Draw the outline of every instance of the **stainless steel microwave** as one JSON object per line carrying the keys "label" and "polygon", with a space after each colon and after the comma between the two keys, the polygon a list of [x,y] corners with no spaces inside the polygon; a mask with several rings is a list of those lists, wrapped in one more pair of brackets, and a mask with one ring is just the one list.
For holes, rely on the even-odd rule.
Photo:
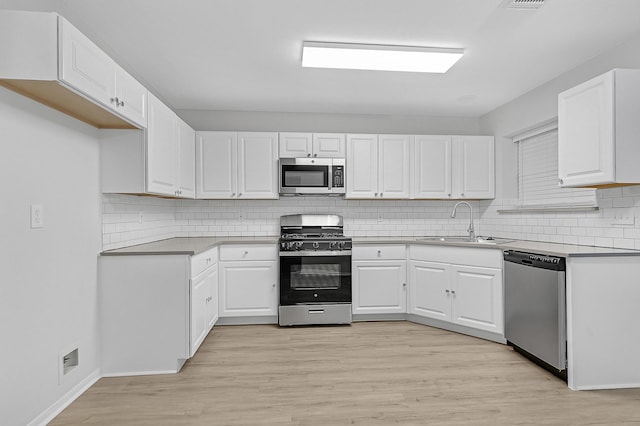
{"label": "stainless steel microwave", "polygon": [[282,195],[341,195],[345,194],[345,159],[341,158],[281,158],[279,162],[279,193]]}

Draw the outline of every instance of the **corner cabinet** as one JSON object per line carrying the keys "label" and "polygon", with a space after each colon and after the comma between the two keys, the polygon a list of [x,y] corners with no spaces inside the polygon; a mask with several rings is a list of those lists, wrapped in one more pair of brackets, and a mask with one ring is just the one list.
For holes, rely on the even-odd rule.
{"label": "corner cabinet", "polygon": [[368,245],[354,246],[352,253],[352,288],[353,298],[352,311],[354,315],[367,314],[406,314],[407,288],[406,273],[406,248],[404,244],[395,244],[393,245]]}
{"label": "corner cabinet", "polygon": [[54,13],[0,10],[0,62],[0,85],[8,88],[98,128],[143,128],[147,126],[147,89],[131,76],[97,46],[64,18]]}
{"label": "corner cabinet", "polygon": [[346,198],[357,199],[405,199],[409,197],[409,158],[411,137],[406,135],[390,135],[348,134],[347,139],[346,180]]}
{"label": "corner cabinet", "polygon": [[502,267],[502,252],[497,249],[487,249],[418,245],[411,245],[410,250],[409,273],[409,304],[408,313],[418,317],[434,319],[440,321],[431,325],[440,326],[448,323],[463,327],[454,331],[479,330],[483,332],[489,332],[492,339],[497,340],[503,339],[504,327]]}
{"label": "corner cabinet", "polygon": [[414,137],[413,148],[411,198],[416,199],[490,199],[495,198],[495,167],[494,138],[490,136],[459,136],[437,135],[419,135]]}
{"label": "corner cabinet", "polygon": [[564,187],[605,186],[640,183],[640,171],[636,159],[640,157],[640,119],[640,70],[615,69],[563,92],[558,95],[558,158],[559,184]]}
{"label": "corner cabinet", "polygon": [[270,132],[232,132],[202,131],[196,133],[197,142],[196,147],[196,198],[207,199],[278,199],[278,177],[277,173],[278,157],[278,134]]}
{"label": "corner cabinet", "polygon": [[324,158],[345,158],[346,152],[345,135],[336,133],[301,133],[283,132],[279,134],[279,158],[286,158],[311,157]]}
{"label": "corner cabinet", "polygon": [[150,194],[181,198],[193,198],[195,194],[195,132],[170,109],[154,96],[149,93],[149,115],[148,126],[145,131],[117,130],[102,130],[100,135],[101,165],[101,180],[102,192],[109,193]]}

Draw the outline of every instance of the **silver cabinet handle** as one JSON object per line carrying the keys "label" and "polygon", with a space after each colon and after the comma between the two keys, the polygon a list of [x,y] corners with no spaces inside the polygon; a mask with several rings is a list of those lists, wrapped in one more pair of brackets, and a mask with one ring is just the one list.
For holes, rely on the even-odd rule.
{"label": "silver cabinet handle", "polygon": [[242,196],[242,193],[238,193],[238,197]]}
{"label": "silver cabinet handle", "polygon": [[401,284],[404,285],[402,286],[406,288],[407,284],[405,283]]}
{"label": "silver cabinet handle", "polygon": [[451,197],[452,194],[450,193],[448,193],[448,197]]}
{"label": "silver cabinet handle", "polygon": [[381,256],[381,252],[382,254],[381,250],[378,250],[377,252],[378,256]]}
{"label": "silver cabinet handle", "polygon": [[380,196],[381,197],[383,197],[383,193],[381,191]]}
{"label": "silver cabinet handle", "polygon": [[113,103],[115,102],[117,106],[118,102],[118,101],[117,97],[115,98],[110,98],[110,102]]}
{"label": "silver cabinet handle", "polygon": [[461,193],[461,196],[464,197],[464,193]]}
{"label": "silver cabinet handle", "polygon": [[316,153],[312,156],[317,157],[317,153]]}
{"label": "silver cabinet handle", "polygon": [[235,193],[232,193],[231,196],[234,197],[235,195]]}
{"label": "silver cabinet handle", "polygon": [[311,153],[309,153],[308,152],[307,157],[310,157],[311,155]]}
{"label": "silver cabinet handle", "polygon": [[456,292],[453,290],[451,290],[451,294],[455,296]]}
{"label": "silver cabinet handle", "polygon": [[275,282],[274,284],[273,282],[272,287],[275,288],[276,286]]}
{"label": "silver cabinet handle", "polygon": [[562,178],[560,180],[559,178],[559,183],[562,184],[564,183],[562,182],[564,182]]}
{"label": "silver cabinet handle", "polygon": [[377,192],[373,194],[375,195],[373,196],[378,197],[378,193]]}
{"label": "silver cabinet handle", "polygon": [[125,103],[124,101],[121,101],[119,105],[119,106],[124,107]]}
{"label": "silver cabinet handle", "polygon": [[451,290],[447,289],[445,291],[448,296],[450,292],[450,291]]}

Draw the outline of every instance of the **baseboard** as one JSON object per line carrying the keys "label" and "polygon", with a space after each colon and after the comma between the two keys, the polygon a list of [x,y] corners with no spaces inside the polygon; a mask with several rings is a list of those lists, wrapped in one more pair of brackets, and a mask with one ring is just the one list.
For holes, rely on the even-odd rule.
{"label": "baseboard", "polygon": [[420,316],[413,314],[407,314],[407,320],[411,322],[443,329],[479,338],[486,340],[493,341],[497,343],[506,344],[506,340],[502,334],[495,333],[483,330],[479,330],[464,326],[447,322]]}
{"label": "baseboard", "polygon": [[216,323],[216,325],[245,325],[268,324],[278,324],[278,316],[250,316],[246,317],[220,317]]}
{"label": "baseboard", "polygon": [[101,374],[100,369],[97,369],[75,386],[72,388],[53,404],[28,424],[28,426],[45,426],[95,383],[101,378]]}

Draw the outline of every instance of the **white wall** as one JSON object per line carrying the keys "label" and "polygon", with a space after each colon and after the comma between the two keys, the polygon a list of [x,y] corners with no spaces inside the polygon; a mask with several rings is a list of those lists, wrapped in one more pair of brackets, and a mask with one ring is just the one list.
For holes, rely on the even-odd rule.
{"label": "white wall", "polygon": [[[496,142],[496,200],[491,203],[483,202],[483,213],[481,221],[487,232],[503,236],[544,241],[587,244],[640,249],[640,188],[634,187],[597,190],[601,211],[581,213],[545,213],[499,214],[496,210],[514,205],[517,199],[517,149],[510,136],[538,124],[557,117],[557,97],[558,93],[614,68],[640,68],[640,33],[617,48],[597,57],[487,114],[480,119],[480,134],[495,134]],[[636,217],[634,226],[613,226],[614,217]]]}
{"label": "white wall", "polygon": [[[46,410],[73,388],[96,373],[99,368],[97,310],[97,256],[101,248],[101,228],[99,182],[99,149],[96,129],[0,87],[0,180],[2,184],[0,204],[0,322],[2,379],[0,383],[0,425],[25,425]],[[80,366],[58,382],[59,355],[64,351],[79,347]],[[44,209],[44,229],[30,229],[30,204],[41,204]]]}
{"label": "white wall", "polygon": [[479,122],[477,118],[457,117],[405,116],[352,114],[337,114],[233,111],[177,110],[178,115],[197,130],[250,131],[289,131],[312,132],[412,134],[447,134],[474,135],[478,134]]}

